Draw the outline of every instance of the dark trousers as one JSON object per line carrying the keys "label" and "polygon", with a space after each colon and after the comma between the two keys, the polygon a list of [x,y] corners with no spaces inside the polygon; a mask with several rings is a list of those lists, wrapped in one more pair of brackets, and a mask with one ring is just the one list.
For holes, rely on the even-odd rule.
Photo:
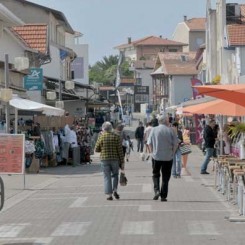
{"label": "dark trousers", "polygon": [[137,139],[137,151],[139,152],[143,152],[144,143],[143,139]]}
{"label": "dark trousers", "polygon": [[125,158],[126,152],[127,147],[123,146],[122,145],[123,150],[123,154]]}
{"label": "dark trousers", "polygon": [[[171,172],[172,164],[173,160],[169,161],[160,161],[153,159],[152,160],[153,177],[153,181],[155,193],[159,192],[160,191],[160,194],[162,198],[167,198],[168,192],[168,184],[171,176]],[[162,174],[161,191],[160,189],[159,191],[160,183],[160,177]],[[161,175],[160,173],[161,170]]]}

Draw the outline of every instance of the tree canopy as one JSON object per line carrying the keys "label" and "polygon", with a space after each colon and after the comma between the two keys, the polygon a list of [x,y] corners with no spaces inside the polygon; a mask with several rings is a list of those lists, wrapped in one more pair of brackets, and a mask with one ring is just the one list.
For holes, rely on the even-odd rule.
{"label": "tree canopy", "polygon": [[[113,85],[115,84],[117,69],[118,62],[119,58],[118,55],[112,56],[114,55],[110,55],[109,57],[104,56],[102,60],[95,63],[96,64],[89,68],[89,82],[92,83],[94,82],[101,83],[109,85]],[[128,77],[133,78],[133,71],[130,71],[129,66],[130,68],[130,66],[129,62],[125,61],[123,61],[120,67],[120,72],[122,77]]]}

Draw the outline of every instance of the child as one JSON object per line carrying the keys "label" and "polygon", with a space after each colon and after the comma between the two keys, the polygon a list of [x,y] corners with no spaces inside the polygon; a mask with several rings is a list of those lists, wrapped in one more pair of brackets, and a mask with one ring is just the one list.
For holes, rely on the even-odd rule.
{"label": "child", "polygon": [[133,151],[133,142],[131,140],[129,135],[127,135],[126,138],[126,160],[129,161],[129,156],[132,148]]}

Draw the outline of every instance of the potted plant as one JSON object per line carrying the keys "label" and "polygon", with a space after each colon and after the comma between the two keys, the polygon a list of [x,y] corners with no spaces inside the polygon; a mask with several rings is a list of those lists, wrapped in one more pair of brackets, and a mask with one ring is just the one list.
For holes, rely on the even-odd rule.
{"label": "potted plant", "polygon": [[236,123],[234,124],[229,126],[228,130],[228,134],[229,134],[231,138],[234,143],[239,145],[240,151],[240,159],[245,159],[245,123]]}

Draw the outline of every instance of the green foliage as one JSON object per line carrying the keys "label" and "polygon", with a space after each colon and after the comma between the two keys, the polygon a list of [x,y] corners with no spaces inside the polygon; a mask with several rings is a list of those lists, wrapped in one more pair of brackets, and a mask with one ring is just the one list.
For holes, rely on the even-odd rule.
{"label": "green foliage", "polygon": [[134,72],[129,70],[130,66],[129,62],[125,61],[124,61],[121,66],[121,70],[123,78],[124,77],[133,78],[134,76]]}
{"label": "green foliage", "polygon": [[[103,60],[99,61],[94,65],[89,67],[89,80],[90,84],[94,82],[113,85],[116,79],[117,67],[119,58],[116,54],[115,56],[111,55],[108,57],[103,57]],[[133,72],[129,70],[130,64],[126,61],[124,61],[120,67],[121,71],[123,77],[128,77],[132,78],[134,73]]]}
{"label": "green foliage", "polygon": [[241,133],[245,133],[245,123],[236,123],[238,124],[230,125],[228,129],[228,133],[232,139],[237,138]]}

